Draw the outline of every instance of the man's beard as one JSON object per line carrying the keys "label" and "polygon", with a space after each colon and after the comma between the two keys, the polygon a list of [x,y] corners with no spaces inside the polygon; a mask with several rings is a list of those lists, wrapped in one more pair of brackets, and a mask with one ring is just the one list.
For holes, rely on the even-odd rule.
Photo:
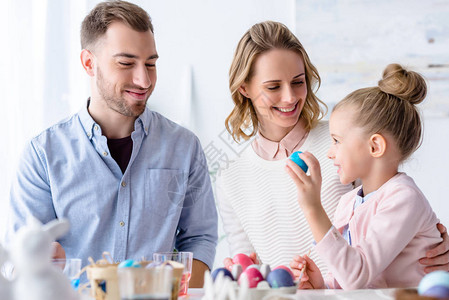
{"label": "man's beard", "polygon": [[98,70],[98,75],[96,83],[100,96],[103,98],[107,106],[111,109],[125,116],[130,117],[137,117],[143,113],[145,109],[148,98],[143,102],[139,104],[133,106],[128,104],[125,99],[118,95],[114,95],[114,87],[110,83],[106,81],[99,67]]}

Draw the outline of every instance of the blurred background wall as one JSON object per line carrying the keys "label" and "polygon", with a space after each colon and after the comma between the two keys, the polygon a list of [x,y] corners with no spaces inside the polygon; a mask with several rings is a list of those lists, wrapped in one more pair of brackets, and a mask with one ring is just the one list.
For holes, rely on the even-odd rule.
{"label": "blurred background wall", "polygon": [[[224,128],[224,120],[233,107],[228,88],[228,71],[237,42],[250,26],[257,22],[268,20],[281,21],[297,34],[320,73],[323,83],[317,95],[331,107],[348,93],[358,88],[375,85],[386,65],[392,62],[398,62],[422,73],[428,80],[429,94],[422,107],[425,124],[424,144],[402,168],[417,181],[444,225],[449,226],[449,181],[447,173],[449,166],[449,57],[449,1],[431,0],[424,2],[417,0],[381,0],[373,2],[366,0],[319,0],[233,0],[225,1],[189,0],[157,1],[131,0],[148,11],[154,22],[156,43],[159,54],[157,87],[149,101],[149,107],[195,132],[200,138],[208,160],[212,180],[248,144],[238,145],[231,141]],[[81,109],[89,95],[88,77],[84,73],[79,60],[80,47],[79,40],[80,23],[89,10],[99,1],[85,0],[24,0],[18,1],[4,0],[0,13],[1,37],[0,83],[2,108],[0,112],[1,139],[0,156],[0,181],[3,187],[0,191],[0,231],[3,230],[10,183],[19,157],[25,142],[52,124]],[[228,245],[219,223],[220,242],[217,249],[216,266],[221,265],[222,260],[228,253]]]}

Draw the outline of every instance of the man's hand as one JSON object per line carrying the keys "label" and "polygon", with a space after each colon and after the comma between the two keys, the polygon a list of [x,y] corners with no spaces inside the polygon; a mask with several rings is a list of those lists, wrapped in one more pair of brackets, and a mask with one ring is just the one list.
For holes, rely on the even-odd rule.
{"label": "man's hand", "polygon": [[202,288],[204,284],[204,274],[209,268],[206,264],[199,260],[193,259],[192,267],[192,271],[191,278],[189,283],[189,287],[192,288]]}
{"label": "man's hand", "polygon": [[66,257],[65,251],[61,245],[61,244],[57,242],[54,242],[52,243],[53,251],[52,259],[65,259]]}
{"label": "man's hand", "polygon": [[449,271],[449,238],[446,227],[442,224],[438,222],[437,227],[443,239],[441,243],[434,248],[427,251],[426,253],[426,257],[420,259],[419,261],[421,264],[426,266],[424,269],[425,272],[428,273],[438,270]]}

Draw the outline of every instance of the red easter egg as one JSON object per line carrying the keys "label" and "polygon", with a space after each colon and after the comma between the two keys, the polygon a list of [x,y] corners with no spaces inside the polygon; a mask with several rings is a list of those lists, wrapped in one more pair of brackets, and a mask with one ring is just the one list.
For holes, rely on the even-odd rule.
{"label": "red easter egg", "polygon": [[284,265],[281,265],[276,267],[272,270],[281,269],[283,269],[289,272],[289,274],[293,277],[291,278],[295,278],[295,277],[293,273],[290,268]]}
{"label": "red easter egg", "polygon": [[244,279],[247,278],[249,283],[249,288],[256,288],[258,283],[261,281],[263,281],[263,277],[259,270],[255,268],[248,268],[243,272],[238,281],[239,285],[240,285],[242,280],[246,280]]}
{"label": "red easter egg", "polygon": [[247,267],[253,264],[255,264],[254,263],[250,257],[245,254],[240,253],[235,255],[232,260],[234,264],[239,264],[242,266],[242,270],[245,271]]}

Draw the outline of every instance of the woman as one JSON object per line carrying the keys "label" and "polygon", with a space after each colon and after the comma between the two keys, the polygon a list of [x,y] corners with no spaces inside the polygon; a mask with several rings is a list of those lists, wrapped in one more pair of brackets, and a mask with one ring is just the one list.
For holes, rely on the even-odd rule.
{"label": "woman", "polygon": [[[309,151],[316,156],[321,166],[323,183],[321,195],[322,205],[331,219],[341,195],[353,189],[353,184],[342,185],[333,164],[326,156],[327,150],[331,142],[327,122],[319,121],[325,113],[326,107],[313,92],[320,84],[320,77],[300,42],[285,25],[276,22],[268,21],[253,25],[244,35],[238,44],[230,70],[230,88],[235,107],[226,120],[226,128],[237,142],[255,137],[253,141],[229,167],[221,172],[217,179],[217,199],[220,212],[231,249],[232,256],[238,253],[256,253],[262,263],[266,263],[272,266],[288,265],[294,255],[307,253],[312,248],[313,239],[297,200],[295,185],[285,171],[285,159],[294,151]],[[445,255],[425,262],[429,265],[445,264],[441,268],[447,268],[449,242],[443,225],[440,230],[443,234],[444,242],[433,251]],[[325,267],[312,250],[311,256],[324,272]],[[233,263],[227,257],[223,263],[228,267]]]}

